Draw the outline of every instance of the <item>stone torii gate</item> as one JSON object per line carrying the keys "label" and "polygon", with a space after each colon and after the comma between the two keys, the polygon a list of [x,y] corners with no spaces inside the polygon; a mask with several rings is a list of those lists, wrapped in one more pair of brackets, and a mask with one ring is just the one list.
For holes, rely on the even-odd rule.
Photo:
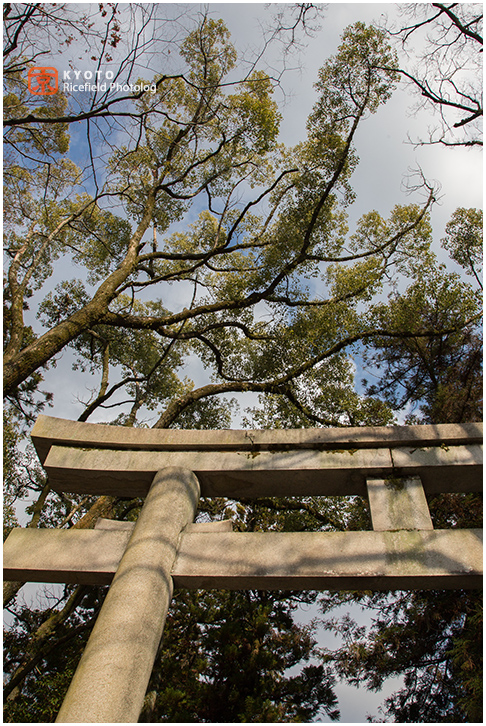
{"label": "stone torii gate", "polygon": [[[482,582],[482,530],[434,530],[425,494],[478,491],[482,488],[482,426],[478,424],[255,431],[195,431],[138,429],[74,422],[40,415],[31,435],[54,491],[146,498],[136,524],[99,519],[93,530],[14,529],[4,544],[4,575],[9,580],[111,585],[56,722],[137,723],[174,587],[244,589],[372,589],[376,590],[480,587]],[[233,532],[231,522],[193,523],[200,495],[208,497],[311,496],[360,495],[368,498],[373,529],[369,531],[319,532]]]}

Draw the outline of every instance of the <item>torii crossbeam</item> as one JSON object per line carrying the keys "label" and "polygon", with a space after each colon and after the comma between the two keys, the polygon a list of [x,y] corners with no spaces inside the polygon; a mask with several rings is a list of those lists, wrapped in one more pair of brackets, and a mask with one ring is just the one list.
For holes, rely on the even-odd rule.
{"label": "torii crossbeam", "polygon": [[[480,491],[482,484],[482,428],[480,424],[259,431],[194,431],[137,429],[73,422],[40,415],[31,436],[55,491],[147,497],[136,524],[99,520],[94,530],[14,529],[3,546],[5,579],[111,585],[58,717],[57,722],[137,722],[174,587],[244,589],[405,589],[481,587],[482,577],[482,530],[434,530],[425,493]],[[233,532],[231,522],[193,523],[200,495],[225,497],[362,495],[368,498],[373,530],[354,532]]]}

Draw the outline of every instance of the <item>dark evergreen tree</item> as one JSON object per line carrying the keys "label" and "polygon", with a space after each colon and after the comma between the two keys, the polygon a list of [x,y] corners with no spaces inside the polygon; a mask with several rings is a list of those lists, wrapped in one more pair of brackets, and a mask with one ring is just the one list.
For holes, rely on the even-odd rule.
{"label": "dark evergreen tree", "polygon": [[[325,63],[317,84],[318,99],[308,122],[308,137],[292,150],[276,144],[280,114],[272,97],[272,78],[257,70],[233,83],[237,57],[224,24],[205,16],[178,43],[181,51],[176,72],[155,75],[156,93],[84,98],[79,109],[63,94],[31,99],[22,69],[37,60],[28,30],[44,50],[52,45],[56,52],[85,35],[94,41],[99,62],[123,42],[118,6],[98,7],[101,18],[75,17],[63,6],[5,4],[6,27],[6,211],[5,376],[8,401],[5,468],[8,506],[26,486],[32,497],[29,526],[89,528],[101,517],[136,520],[141,501],[54,494],[31,459],[24,467],[17,447],[20,421],[29,423],[51,394],[40,392],[44,371],[68,347],[74,356],[74,370],[99,375],[99,385],[79,407],[79,421],[104,411],[105,422],[131,426],[156,422],[155,427],[222,428],[230,426],[233,403],[220,397],[231,392],[257,392],[263,399],[248,415],[260,427],[371,425],[390,424],[403,400],[388,382],[400,358],[384,340],[408,350],[407,395],[430,417],[475,416],[477,331],[473,328],[477,302],[467,293],[461,313],[431,315],[419,272],[431,259],[428,211],[435,195],[425,183],[427,202],[395,207],[386,221],[376,211],[364,216],[349,237],[345,207],[354,199],[349,177],[358,162],[354,144],[359,125],[389,99],[397,79],[396,60],[383,32],[360,23],[346,30],[337,54]],[[297,626],[293,617],[298,601],[316,602],[318,593],[248,592],[177,593],[141,715],[144,721],[283,722],[338,715],[333,686],[336,671],[354,677],[352,657],[344,670],[344,652],[319,663],[314,628]],[[5,636],[5,722],[53,722],[103,600],[104,588],[67,587],[40,607],[24,607],[17,582],[6,587],[5,597],[13,623]],[[390,706],[394,714],[429,715],[453,703],[454,713],[474,714],[475,682],[468,667],[474,654],[471,636],[477,616],[474,602],[459,594],[450,612],[438,593],[435,636],[424,639],[404,706],[399,699]],[[231,518],[240,530],[336,530],[369,528],[366,502],[333,498],[271,499],[256,501],[202,500],[198,517],[214,519]],[[357,394],[349,351],[359,342],[371,341],[386,368],[381,387],[368,395]],[[376,595],[374,602],[383,610],[383,637],[391,640],[397,622],[408,623],[403,642],[407,647],[424,632],[420,593],[409,608]],[[425,683],[434,642],[445,684],[434,702],[420,707],[414,683]],[[439,502],[433,509],[436,521],[474,522],[476,503],[455,498],[453,513]],[[76,121],[84,123],[89,175],[72,163],[69,130]],[[198,388],[180,373],[189,356],[201,359],[209,380]],[[123,117],[123,142],[95,159],[93,138],[107,140]],[[441,385],[425,390],[423,368],[429,359],[442,361]],[[61,260],[79,266],[81,279],[66,279],[53,287],[52,274]],[[381,294],[406,276],[414,281],[407,294],[382,305]],[[188,301],[173,312],[158,296],[175,284]],[[450,399],[459,379],[470,392],[463,402]],[[451,239],[464,239],[464,214],[450,230]],[[7,529],[15,523],[13,507],[7,506]],[[460,284],[450,277],[438,296]],[[468,242],[467,265],[474,259],[474,240]],[[379,680],[387,669],[377,661],[375,677]],[[265,304],[269,319],[261,320],[260,304]],[[132,55],[119,68],[135,67]],[[31,314],[34,300],[42,325]],[[241,202],[242,185],[252,196]]]}
{"label": "dark evergreen tree", "polygon": [[[369,688],[379,690],[388,676],[403,675],[403,687],[387,699],[383,711],[383,720],[403,723],[462,722],[482,723],[482,592],[476,590],[388,592],[387,594],[354,593],[328,596],[321,600],[322,611],[327,614],[337,603],[358,602],[373,613],[372,624],[366,632],[345,618],[334,626],[345,638],[344,646],[328,658],[336,664],[337,672],[354,684],[366,684]],[[404,295],[393,295],[388,304],[383,306],[381,316],[398,330],[436,329],[436,336],[422,337],[375,339],[365,355],[379,382],[368,387],[368,393],[383,396],[396,411],[412,404],[420,413],[409,413],[407,419],[411,423],[459,423],[482,420],[482,342],[480,324],[480,298],[470,285],[455,274],[446,272],[443,266],[426,266]],[[482,528],[482,495],[453,493],[428,497],[434,528]],[[479,240],[476,224],[471,226],[469,237],[474,237],[476,251]],[[470,258],[463,248],[463,257],[468,265]],[[449,332],[456,324],[457,330]]]}

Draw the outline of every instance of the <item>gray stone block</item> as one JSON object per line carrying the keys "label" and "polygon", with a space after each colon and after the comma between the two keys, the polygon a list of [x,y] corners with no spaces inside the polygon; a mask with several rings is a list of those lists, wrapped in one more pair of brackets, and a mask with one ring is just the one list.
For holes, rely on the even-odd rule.
{"label": "gray stone block", "polygon": [[427,501],[420,477],[411,477],[400,479],[367,479],[367,487],[372,523],[374,531],[399,530],[422,530],[433,529],[433,524],[431,519]]}
{"label": "gray stone block", "polygon": [[[201,531],[187,527],[182,534],[178,553],[171,571],[175,586],[188,588],[239,589],[252,588],[275,589],[384,589],[468,588],[480,586],[482,573],[482,530],[437,530],[362,532],[246,533],[218,531]],[[5,575],[7,579],[31,580],[45,582],[80,582],[86,584],[110,584],[131,534],[126,531],[102,530],[54,530],[16,529],[10,534],[5,543],[4,556]]]}
{"label": "gray stone block", "polygon": [[[171,575],[183,528],[193,521],[199,498],[199,484],[193,473],[184,469],[171,468],[157,473],[119,563],[116,572],[56,721],[62,723],[128,723],[137,722],[161,637],[173,590]],[[123,536],[126,532],[93,530],[94,535]]]}
{"label": "gray stone block", "polygon": [[379,448],[330,450],[292,449],[288,451],[237,452],[120,450],[76,448],[56,445],[51,447],[44,464],[53,490],[136,497],[145,495],[156,471],[169,466],[186,466],[196,474],[200,482],[203,496],[249,497],[272,496],[366,495],[365,478],[378,478],[421,475],[426,492],[457,491],[476,491],[482,488],[481,448],[477,445],[421,450]]}
{"label": "gray stone block", "polygon": [[280,430],[199,430],[145,429],[85,423],[41,415],[37,418],[31,437],[43,463],[51,445],[63,445],[79,447],[141,450],[204,451],[247,451],[282,450],[290,448],[353,449],[409,446],[414,447],[442,445],[480,444],[482,440],[482,423],[420,425],[413,426],[359,427],[325,428]]}

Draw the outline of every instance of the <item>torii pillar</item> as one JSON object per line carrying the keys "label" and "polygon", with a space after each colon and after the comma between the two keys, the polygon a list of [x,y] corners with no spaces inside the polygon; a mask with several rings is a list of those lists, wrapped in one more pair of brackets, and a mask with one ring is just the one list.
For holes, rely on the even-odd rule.
{"label": "torii pillar", "polygon": [[182,532],[186,525],[193,522],[200,495],[199,481],[191,471],[177,467],[170,467],[157,472],[77,669],[55,722],[130,723],[138,721],[172,596],[173,586],[171,574]]}
{"label": "torii pillar", "polygon": [[[111,585],[56,722],[137,723],[162,633],[174,586],[192,589],[370,589],[377,590],[480,587],[482,582],[482,529],[434,529],[425,494],[477,491],[482,489],[482,428],[477,424],[271,431],[156,431],[73,422],[40,416],[31,435],[54,490],[146,498],[136,524],[125,522],[98,522],[94,530],[13,529],[4,545],[4,571],[8,580]],[[317,496],[367,496],[373,530],[298,532],[233,532],[229,521],[192,525],[201,491],[204,497]]]}

